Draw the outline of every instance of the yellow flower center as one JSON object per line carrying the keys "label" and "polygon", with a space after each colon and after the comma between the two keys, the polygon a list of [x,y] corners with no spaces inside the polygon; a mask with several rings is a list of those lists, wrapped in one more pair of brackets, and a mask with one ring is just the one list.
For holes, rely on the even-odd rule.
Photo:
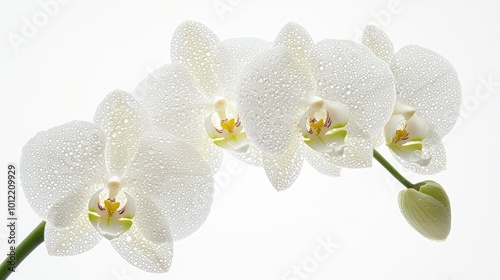
{"label": "yellow flower center", "polygon": [[110,201],[112,200],[107,199],[103,201],[106,209],[109,216],[110,217],[114,214],[119,207],[120,206],[120,202]]}
{"label": "yellow flower center", "polygon": [[315,121],[314,119],[312,120],[311,120],[309,125],[311,129],[313,129],[316,133],[317,134],[321,133],[322,130],[324,126],[324,120],[322,119],[318,120],[320,121]]}
{"label": "yellow flower center", "polygon": [[397,143],[402,140],[407,140],[409,135],[409,134],[406,129],[406,123],[402,123],[404,124],[400,125],[400,128],[397,129],[394,138],[393,143]]}
{"label": "yellow flower center", "polygon": [[231,133],[233,130],[235,126],[235,120],[236,119],[232,118],[229,120],[222,120],[220,126],[225,130]]}

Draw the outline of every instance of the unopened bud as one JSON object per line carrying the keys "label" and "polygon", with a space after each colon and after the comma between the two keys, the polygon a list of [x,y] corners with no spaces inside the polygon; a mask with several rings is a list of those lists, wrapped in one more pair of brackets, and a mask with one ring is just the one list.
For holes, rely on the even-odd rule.
{"label": "unopened bud", "polygon": [[399,203],[400,209],[409,224],[415,228],[423,236],[432,240],[440,241],[444,241],[449,234],[451,227],[451,216],[450,203],[447,195],[444,189],[437,183],[433,181],[425,181],[418,184],[420,190],[412,189],[403,190],[399,194]]}

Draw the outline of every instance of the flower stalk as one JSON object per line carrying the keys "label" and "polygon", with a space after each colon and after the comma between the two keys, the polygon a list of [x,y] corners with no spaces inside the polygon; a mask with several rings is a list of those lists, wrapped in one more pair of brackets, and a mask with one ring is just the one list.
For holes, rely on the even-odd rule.
{"label": "flower stalk", "polygon": [[403,176],[379,153],[374,148],[373,153],[373,157],[400,182],[408,189],[400,191],[398,201],[401,212],[409,224],[418,232],[423,236],[431,240],[438,241],[444,241],[449,235],[451,228],[451,209],[449,199],[444,189],[436,182],[428,180],[413,184]]}
{"label": "flower stalk", "polygon": [[[11,261],[11,257],[9,255],[0,265],[0,279],[6,279],[29,254],[42,243],[44,242],[44,231],[46,222],[42,221],[19,245],[15,250],[15,259]],[[13,261],[14,263],[10,262]]]}
{"label": "flower stalk", "polygon": [[375,148],[373,151],[373,156],[387,171],[391,173],[391,175],[395,178],[408,189],[412,188],[418,191],[419,189],[419,184],[413,184],[408,180],[391,165]]}

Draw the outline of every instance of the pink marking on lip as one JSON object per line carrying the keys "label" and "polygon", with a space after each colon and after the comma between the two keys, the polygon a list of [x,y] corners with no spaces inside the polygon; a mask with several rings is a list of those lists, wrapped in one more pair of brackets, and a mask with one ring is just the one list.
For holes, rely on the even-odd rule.
{"label": "pink marking on lip", "polygon": [[331,117],[329,113],[327,111],[327,117],[326,121],[324,125],[325,128],[328,128],[332,123]]}

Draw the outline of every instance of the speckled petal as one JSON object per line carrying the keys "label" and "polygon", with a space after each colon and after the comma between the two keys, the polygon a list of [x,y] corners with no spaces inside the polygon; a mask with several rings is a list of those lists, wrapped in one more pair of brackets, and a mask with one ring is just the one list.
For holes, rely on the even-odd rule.
{"label": "speckled petal", "polygon": [[158,202],[157,198],[153,198],[148,196],[142,195],[137,192],[134,197],[136,210],[135,215],[132,220],[133,222],[133,227],[137,227],[141,231],[143,236],[149,241],[158,244],[172,241],[172,238],[168,221],[162,210],[163,205]]}
{"label": "speckled petal", "polygon": [[394,54],[394,49],[393,45],[391,41],[385,32],[380,28],[376,26],[371,25],[367,25],[363,33],[362,38],[362,43],[366,46],[379,58],[383,60],[390,65],[390,63]]}
{"label": "speckled petal", "polygon": [[310,50],[314,44],[313,40],[305,28],[296,23],[290,22],[285,25],[281,30],[275,39],[274,46],[284,47],[286,51],[290,52],[298,63],[306,74],[311,72],[309,60],[309,54]]}
{"label": "speckled petal", "polygon": [[396,99],[394,80],[393,76],[386,63],[374,56],[366,46],[350,41],[328,39],[317,43],[311,51],[311,63],[317,85],[317,90],[316,94],[326,100],[334,101],[345,104],[349,107],[350,120],[354,120],[358,124],[372,137],[376,136],[383,127],[390,117],[393,111]]}
{"label": "speckled petal", "polygon": [[423,142],[422,152],[424,156],[430,156],[431,158],[429,165],[423,166],[413,163],[407,161],[403,159],[398,156],[390,149],[392,153],[399,163],[408,169],[416,173],[424,175],[431,175],[436,174],[446,169],[446,160],[447,162],[446,152],[442,141],[434,131],[430,130],[427,136]]}
{"label": "speckled petal", "polygon": [[212,140],[208,136],[204,126],[205,120],[210,113],[209,100],[199,91],[195,85],[194,79],[185,66],[180,64],[169,64],[158,69],[149,75],[138,85],[134,91],[147,112],[155,129],[173,134],[186,141],[197,148],[205,159],[209,162],[214,174],[221,165],[223,153],[220,148],[214,145]]}
{"label": "speckled petal", "polygon": [[337,177],[341,175],[341,167],[334,164],[332,160],[332,156],[323,153],[319,153],[312,149],[305,147],[304,149],[303,147],[305,158],[310,165],[320,173],[328,176]]}
{"label": "speckled petal", "polygon": [[304,158],[302,148],[302,144],[298,137],[294,137],[284,153],[280,155],[263,155],[263,165],[267,176],[274,188],[278,191],[286,190],[293,184],[300,173]]}
{"label": "speckled petal", "polygon": [[90,187],[74,189],[62,198],[57,201],[48,211],[46,220],[56,227],[66,227],[70,226],[79,215],[81,211],[78,209],[83,209],[88,205],[88,201],[97,190],[104,187],[103,183],[99,184],[95,184]]}
{"label": "speckled petal", "polygon": [[381,145],[385,143],[385,135],[383,131],[380,131],[376,136],[372,137],[372,143],[374,148],[380,147]]}
{"label": "speckled petal", "polygon": [[307,95],[312,91],[312,84],[290,53],[280,47],[259,53],[245,68],[242,73],[236,98],[237,108],[249,139],[253,142],[256,147],[266,154],[278,155],[286,151],[296,129],[300,114],[299,105],[302,96]]}
{"label": "speckled petal", "polygon": [[395,55],[391,64],[391,69],[393,72],[396,80],[398,95],[408,105],[416,109],[417,113],[428,121],[431,127],[441,138],[447,134],[455,124],[460,113],[461,95],[461,88],[456,71],[452,65],[445,58],[433,51],[416,45],[409,45],[399,50]]}
{"label": "speckled petal", "polygon": [[[72,194],[91,194],[94,183],[103,182],[106,171],[104,158],[105,140],[104,134],[99,127],[91,123],[79,121],[73,121],[51,129],[47,131],[40,132],[24,146],[20,166],[20,179],[25,195],[33,210],[43,219],[47,219],[49,210],[60,201],[72,196]],[[70,207],[67,211],[66,221],[58,225],[65,224],[75,220],[79,214],[78,209]],[[76,196],[75,199],[83,199],[85,198]],[[52,216],[53,220],[57,217]]]}
{"label": "speckled petal", "polygon": [[87,204],[83,207],[78,209],[79,215],[75,221],[70,226],[62,228],[56,227],[49,222],[46,223],[44,234],[46,247],[49,255],[60,256],[70,256],[80,254],[94,248],[100,241],[103,237],[96,230],[88,219],[87,208]]}
{"label": "speckled petal", "polygon": [[133,196],[146,196],[156,203],[167,219],[173,238],[177,240],[186,237],[199,228],[206,219],[210,210],[214,191],[211,170],[198,151],[192,146],[167,133],[148,132],[141,140],[137,154],[132,163],[126,179],[128,183],[127,191]]}
{"label": "speckled petal", "polygon": [[173,243],[171,238],[161,243],[156,243],[148,239],[146,236],[148,229],[133,225],[130,229],[118,238],[111,240],[111,243],[115,250],[129,263],[145,271],[155,273],[163,273],[168,271],[170,267],[173,255]]}
{"label": "speckled petal", "polygon": [[223,41],[221,50],[216,53],[220,56],[215,59],[219,62],[215,66],[221,83],[224,89],[221,95],[230,100],[234,100],[234,96],[239,76],[242,70],[247,63],[251,61],[254,56],[261,52],[270,48],[272,43],[261,39],[253,38],[233,38]]}
{"label": "speckled petal", "polygon": [[220,78],[215,67],[217,63],[221,63],[216,59],[220,57],[221,46],[222,44],[217,35],[204,25],[200,23],[192,21],[185,21],[178,26],[173,35],[171,45],[171,59],[172,63],[180,63],[186,65],[193,75],[203,93],[210,98],[221,94],[221,89]]}
{"label": "speckled petal", "polygon": [[119,90],[115,90],[106,96],[106,97],[99,105],[95,113],[94,119],[94,123],[100,126],[104,132],[106,137],[106,151],[105,151],[107,167],[110,175],[121,176],[125,171],[137,148],[137,142],[142,132],[146,130],[149,126],[147,116],[138,101],[129,93]]}

